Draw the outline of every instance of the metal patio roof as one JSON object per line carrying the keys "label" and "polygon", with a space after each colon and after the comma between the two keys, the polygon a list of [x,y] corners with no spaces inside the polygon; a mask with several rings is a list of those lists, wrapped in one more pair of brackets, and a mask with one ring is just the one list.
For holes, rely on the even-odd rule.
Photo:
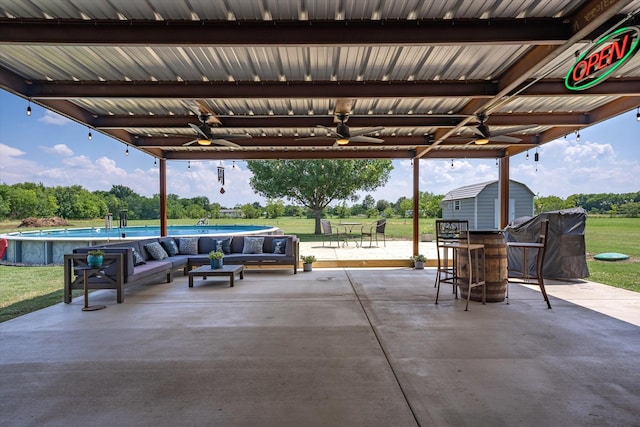
{"label": "metal patio roof", "polygon": [[[174,0],[122,1],[63,0],[33,1],[0,0],[0,87],[159,158],[169,160],[210,159],[401,158],[506,158],[640,106],[640,55],[636,55],[606,81],[584,92],[570,92],[564,85],[564,77],[578,53],[616,26],[639,25],[640,0],[626,1],[433,1],[374,2],[365,0],[276,1]],[[334,129],[336,109],[348,109],[351,132],[365,127],[384,127],[371,136],[383,139],[385,143],[355,142],[336,147],[335,138],[304,140],[298,138],[328,134],[319,125]],[[197,135],[188,123],[199,124],[197,111],[213,113],[220,122],[210,133],[248,135],[252,138],[232,140],[241,147],[189,144]],[[536,125],[509,135],[522,139],[516,143],[493,142],[477,146],[466,126],[478,126],[478,114],[487,114],[487,124],[493,132],[529,125]]]}

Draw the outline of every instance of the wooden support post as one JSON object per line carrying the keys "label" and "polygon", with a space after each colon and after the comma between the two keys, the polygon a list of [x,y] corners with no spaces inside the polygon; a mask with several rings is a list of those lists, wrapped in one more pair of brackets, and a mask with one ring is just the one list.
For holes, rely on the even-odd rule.
{"label": "wooden support post", "polygon": [[159,188],[160,210],[160,236],[167,236],[167,198],[166,175],[166,159],[161,158],[159,162]]}
{"label": "wooden support post", "polygon": [[419,252],[419,163],[420,159],[418,157],[414,157],[413,160],[413,222],[412,243],[413,255],[417,255]]}
{"label": "wooden support post", "polygon": [[508,225],[509,219],[509,157],[504,157],[500,159],[499,168],[499,181],[498,185],[499,189],[498,200],[499,198],[499,222],[498,220],[499,229],[503,229]]}

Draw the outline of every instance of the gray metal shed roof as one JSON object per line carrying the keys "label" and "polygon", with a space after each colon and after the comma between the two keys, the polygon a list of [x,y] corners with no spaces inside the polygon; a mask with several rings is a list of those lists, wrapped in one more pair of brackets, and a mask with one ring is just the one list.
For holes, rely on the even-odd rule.
{"label": "gray metal shed roof", "polygon": [[[458,200],[465,199],[469,199],[477,197],[487,186],[498,183],[498,181],[496,180],[473,184],[457,188],[450,191],[443,197],[442,201]],[[533,195],[534,193],[524,184],[514,180],[510,180],[510,184],[517,184],[522,186],[526,189]]]}

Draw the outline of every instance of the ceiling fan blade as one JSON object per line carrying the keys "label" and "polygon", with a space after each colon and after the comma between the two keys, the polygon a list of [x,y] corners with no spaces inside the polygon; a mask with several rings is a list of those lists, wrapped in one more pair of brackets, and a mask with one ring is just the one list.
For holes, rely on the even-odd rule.
{"label": "ceiling fan blade", "polygon": [[353,142],[372,143],[382,143],[385,141],[382,139],[366,136],[351,136],[353,137],[349,138],[349,142]]}
{"label": "ceiling fan blade", "polygon": [[196,131],[197,135],[205,139],[209,139],[209,136],[205,133],[204,133],[200,127],[194,124],[190,123],[189,122],[189,126]]}
{"label": "ceiling fan blade", "polygon": [[379,127],[375,127],[363,128],[358,130],[352,131],[350,131],[351,138],[356,137],[362,135],[368,134],[370,133],[379,131],[384,129],[384,127],[380,126]]}
{"label": "ceiling fan blade", "polygon": [[247,134],[221,134],[213,133],[212,131],[211,138],[214,139],[248,139],[252,138],[252,136]]}
{"label": "ceiling fan blade", "polygon": [[485,135],[479,127],[473,126],[467,126],[467,130],[468,128],[474,135],[478,137],[483,138],[487,137],[487,135]]}
{"label": "ceiling fan blade", "polygon": [[322,125],[317,125],[318,128],[321,128],[327,131],[330,134],[326,137],[342,137],[334,128],[330,128]]}
{"label": "ceiling fan blade", "polygon": [[537,125],[533,124],[531,125],[527,125],[515,127],[513,127],[506,129],[499,130],[491,133],[492,136],[496,136],[509,134],[518,132],[536,127]]}
{"label": "ceiling fan blade", "polygon": [[487,139],[492,142],[497,142],[512,143],[516,143],[521,141],[521,139],[519,138],[503,135],[499,135],[497,136],[492,136]]}
{"label": "ceiling fan blade", "polygon": [[193,144],[197,142],[198,140],[199,139],[194,139],[196,140],[193,140],[182,145],[184,146],[188,146]]}
{"label": "ceiling fan blade", "polygon": [[212,144],[216,144],[232,148],[242,148],[241,146],[237,144],[232,142],[225,139],[211,139]]}

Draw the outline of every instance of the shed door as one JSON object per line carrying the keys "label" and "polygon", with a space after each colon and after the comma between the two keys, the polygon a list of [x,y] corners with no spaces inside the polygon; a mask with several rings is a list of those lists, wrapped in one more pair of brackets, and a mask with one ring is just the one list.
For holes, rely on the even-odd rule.
{"label": "shed door", "polygon": [[[494,228],[499,230],[499,211],[500,213],[499,199],[495,198],[494,201]],[[510,223],[515,217],[515,199],[511,198],[509,200],[509,215],[508,222]]]}

